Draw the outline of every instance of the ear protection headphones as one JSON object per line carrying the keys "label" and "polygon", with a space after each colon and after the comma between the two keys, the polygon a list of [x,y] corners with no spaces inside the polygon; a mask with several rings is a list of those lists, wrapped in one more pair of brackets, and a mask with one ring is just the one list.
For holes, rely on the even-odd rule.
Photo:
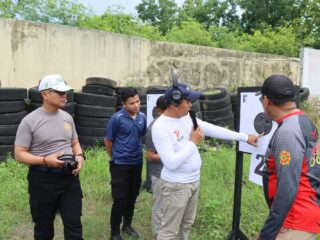
{"label": "ear protection headphones", "polygon": [[175,69],[173,70],[172,79],[172,87],[173,89],[171,95],[171,102],[175,105],[179,105],[182,101],[182,94],[178,86],[177,74]]}

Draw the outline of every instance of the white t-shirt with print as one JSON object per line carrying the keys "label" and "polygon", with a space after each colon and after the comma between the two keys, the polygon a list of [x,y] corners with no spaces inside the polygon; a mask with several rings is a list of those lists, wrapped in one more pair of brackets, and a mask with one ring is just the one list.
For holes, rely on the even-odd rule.
{"label": "white t-shirt with print", "polygon": [[[190,141],[190,135],[193,125],[193,124],[189,114],[181,118],[172,118],[167,116],[161,115],[152,127],[152,140],[161,159],[164,166],[161,173],[161,178],[169,182],[190,183],[198,180],[200,176],[201,158],[197,147],[194,143]],[[226,140],[247,141],[249,135],[242,133],[238,133],[203,121],[197,118],[198,125],[204,132],[205,136],[207,136]]]}

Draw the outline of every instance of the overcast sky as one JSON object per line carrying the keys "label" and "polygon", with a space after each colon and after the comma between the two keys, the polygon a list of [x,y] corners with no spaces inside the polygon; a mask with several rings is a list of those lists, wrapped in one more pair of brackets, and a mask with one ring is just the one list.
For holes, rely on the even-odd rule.
{"label": "overcast sky", "polygon": [[[124,7],[124,13],[132,14],[136,16],[137,16],[137,11],[136,13],[135,6],[136,6],[142,1],[140,0],[80,0],[78,1],[86,6],[91,6],[94,12],[98,15],[100,15],[105,12],[105,10],[109,7],[115,6],[119,6],[120,5]],[[179,7],[184,1],[185,0],[175,0]]]}

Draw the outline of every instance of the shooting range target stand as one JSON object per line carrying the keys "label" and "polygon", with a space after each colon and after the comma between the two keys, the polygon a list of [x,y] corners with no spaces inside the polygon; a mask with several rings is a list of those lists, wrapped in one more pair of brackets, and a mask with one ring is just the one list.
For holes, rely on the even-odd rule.
{"label": "shooting range target stand", "polygon": [[[255,93],[261,89],[261,87],[245,87],[241,88],[238,88],[237,110],[235,113],[235,131],[256,135],[264,132],[267,137],[269,134],[269,138],[262,137],[267,141],[269,141],[276,127],[271,120],[268,119],[264,113],[262,105],[259,99],[262,96],[255,96]],[[260,140],[257,148],[243,142],[236,142],[236,162],[235,173],[234,196],[233,215],[232,228],[227,237],[228,240],[249,240],[249,238],[244,234],[240,228],[241,204],[242,185],[243,169],[243,153],[265,154],[265,141]]]}

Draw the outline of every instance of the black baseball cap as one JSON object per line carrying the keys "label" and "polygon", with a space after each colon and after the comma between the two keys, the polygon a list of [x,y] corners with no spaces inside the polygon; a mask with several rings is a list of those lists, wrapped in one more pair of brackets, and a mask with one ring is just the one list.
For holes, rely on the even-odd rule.
{"label": "black baseball cap", "polygon": [[156,107],[162,109],[162,110],[166,110],[166,109],[168,106],[167,101],[165,99],[164,95],[162,95],[157,99],[156,103]]}
{"label": "black baseball cap", "polygon": [[295,101],[295,88],[293,82],[287,77],[283,75],[272,75],[265,79],[265,80],[262,87],[260,91],[259,91],[255,94],[256,96],[261,95],[261,94],[266,96],[273,102],[278,103],[282,103],[286,102]]}

